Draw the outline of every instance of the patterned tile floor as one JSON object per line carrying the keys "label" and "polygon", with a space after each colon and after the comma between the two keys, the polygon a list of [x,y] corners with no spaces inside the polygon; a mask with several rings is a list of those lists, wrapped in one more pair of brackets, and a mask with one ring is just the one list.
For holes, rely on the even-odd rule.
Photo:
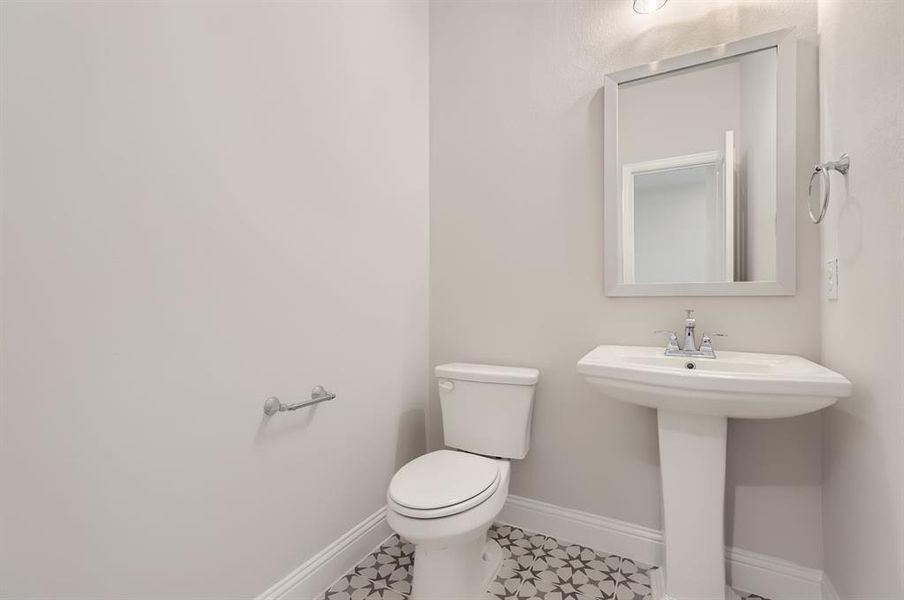
{"label": "patterned tile floor", "polygon": [[[489,530],[489,537],[496,540],[503,549],[504,559],[496,579],[490,585],[486,598],[490,600],[652,600],[649,572],[653,567],[614,555],[608,554],[507,525],[497,524]],[[394,535],[376,551],[366,558],[325,592],[324,600],[407,600],[410,593],[414,546]],[[759,596],[741,593],[742,600],[768,600]]]}

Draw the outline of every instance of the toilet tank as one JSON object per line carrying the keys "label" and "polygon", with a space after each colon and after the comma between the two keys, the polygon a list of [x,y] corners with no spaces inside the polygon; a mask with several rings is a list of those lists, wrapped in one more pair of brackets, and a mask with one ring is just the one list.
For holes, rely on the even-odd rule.
{"label": "toilet tank", "polygon": [[438,379],[445,442],[447,446],[482,455],[518,459],[525,457],[529,449],[531,420],[535,386],[539,376],[538,369],[465,363],[449,363],[435,367],[435,374]]}

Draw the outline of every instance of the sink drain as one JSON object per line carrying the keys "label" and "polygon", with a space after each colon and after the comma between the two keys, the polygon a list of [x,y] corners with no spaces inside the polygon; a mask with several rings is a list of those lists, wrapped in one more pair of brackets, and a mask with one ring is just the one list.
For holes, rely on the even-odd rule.
{"label": "sink drain", "polygon": [[696,369],[696,364],[693,362],[687,362],[685,366],[686,366],[687,369],[691,370]]}

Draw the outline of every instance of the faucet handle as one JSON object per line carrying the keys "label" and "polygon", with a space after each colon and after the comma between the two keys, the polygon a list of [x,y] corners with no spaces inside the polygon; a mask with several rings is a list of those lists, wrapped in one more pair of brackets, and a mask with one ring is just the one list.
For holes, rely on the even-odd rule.
{"label": "faucet handle", "polygon": [[702,337],[701,344],[699,350],[705,356],[712,358],[716,357],[713,347],[712,342],[712,337],[726,337],[726,334],[718,333],[714,333],[710,334],[704,334]]}
{"label": "faucet handle", "polygon": [[712,337],[727,337],[727,334],[719,333],[706,333],[702,335],[701,344],[701,350],[705,348],[712,348]]}
{"label": "faucet handle", "polygon": [[669,336],[667,348],[667,351],[679,350],[678,339],[677,335],[674,331],[668,330],[655,330],[654,333],[661,334],[665,334]]}

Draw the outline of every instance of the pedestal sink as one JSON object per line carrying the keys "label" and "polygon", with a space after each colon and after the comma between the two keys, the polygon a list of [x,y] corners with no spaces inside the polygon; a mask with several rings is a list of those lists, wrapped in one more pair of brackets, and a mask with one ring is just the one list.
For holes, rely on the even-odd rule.
{"label": "pedestal sink", "polygon": [[627,346],[598,346],[578,362],[577,371],[610,398],[657,409],[663,497],[666,556],[664,589],[656,590],[662,600],[724,600],[734,595],[725,586],[724,537],[724,504],[727,418],[768,419],[801,415],[825,408],[850,393],[851,384],[845,377],[817,364],[797,356],[720,351],[715,359],[666,356],[662,348]]}

